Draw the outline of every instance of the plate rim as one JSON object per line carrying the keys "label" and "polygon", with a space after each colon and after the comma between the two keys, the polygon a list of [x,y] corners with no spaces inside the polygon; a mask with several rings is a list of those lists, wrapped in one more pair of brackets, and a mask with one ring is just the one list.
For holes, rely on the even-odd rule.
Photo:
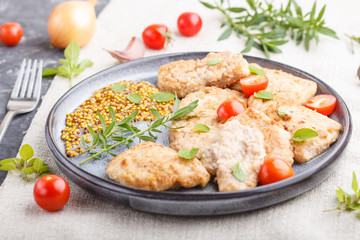
{"label": "plate rim", "polygon": [[345,102],[339,94],[330,86],[318,78],[300,69],[275,61],[268,59],[246,55],[242,55],[246,58],[268,62],[279,67],[283,67],[302,74],[309,77],[310,82],[314,80],[322,85],[336,97],[344,112],[345,120],[348,120],[348,125],[344,127],[341,134],[342,138],[337,140],[335,148],[330,152],[326,151],[317,157],[327,152],[326,161],[321,161],[305,171],[285,180],[271,184],[254,188],[239,191],[223,192],[199,192],[195,193],[189,192],[171,192],[165,191],[159,192],[133,188],[121,185],[111,180],[107,180],[90,173],[68,160],[58,148],[56,147],[54,137],[51,133],[51,120],[59,104],[69,95],[74,91],[93,79],[120,69],[161,58],[197,55],[206,55],[209,51],[196,51],[194,52],[184,52],[163,54],[147,57],[113,66],[96,73],[88,77],[63,94],[56,102],[49,112],[46,122],[45,129],[45,135],[48,146],[50,150],[55,157],[56,163],[60,164],[68,170],[79,177],[84,178],[90,183],[107,189],[114,192],[131,196],[156,199],[187,201],[210,200],[214,200],[245,197],[250,195],[266,193],[277,191],[303,181],[314,174],[326,168],[334,162],[346,147],[351,137],[352,131],[352,121],[350,112]]}

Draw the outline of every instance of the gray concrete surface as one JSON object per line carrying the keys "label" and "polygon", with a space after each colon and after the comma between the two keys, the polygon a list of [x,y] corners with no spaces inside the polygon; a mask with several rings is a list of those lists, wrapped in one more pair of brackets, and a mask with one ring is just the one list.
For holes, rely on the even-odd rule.
{"label": "gray concrete surface", "polygon": [[[47,23],[51,10],[57,5],[66,0],[36,0],[32,1],[24,0],[0,0],[0,25],[6,22],[17,22],[23,27],[23,36],[19,44],[13,47],[7,47],[0,42],[0,121],[3,119],[7,111],[6,106],[23,58],[39,59],[43,59],[45,68],[54,66],[58,64],[58,59],[63,56],[63,51],[55,48],[51,46],[47,30]],[[0,144],[0,160],[16,156],[23,138],[37,110],[33,112],[17,116],[12,122],[3,140]],[[97,15],[102,10],[109,0],[99,0],[96,6]],[[51,79],[43,78],[42,95],[44,95],[51,83]],[[0,170],[0,185],[6,176],[6,172]]]}

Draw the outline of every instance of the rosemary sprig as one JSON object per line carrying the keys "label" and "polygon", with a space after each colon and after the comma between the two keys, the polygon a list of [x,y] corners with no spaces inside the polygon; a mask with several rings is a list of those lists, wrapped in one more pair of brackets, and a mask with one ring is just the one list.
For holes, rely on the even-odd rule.
{"label": "rosemary sprig", "polygon": [[[186,117],[198,106],[198,100],[195,101],[184,107],[179,109],[180,100],[176,96],[175,100],[173,114],[165,116],[161,116],[159,112],[155,109],[149,109],[151,111],[157,119],[157,120],[151,123],[145,130],[141,130],[136,127],[129,124],[134,120],[138,113],[137,110],[122,120],[118,123],[116,123],[116,117],[113,109],[109,106],[109,111],[113,122],[106,126],[105,118],[100,114],[98,114],[102,127],[101,131],[95,133],[91,126],[87,126],[92,137],[92,143],[89,147],[82,136],[82,143],[84,149],[83,153],[89,153],[91,156],[80,163],[79,166],[94,158],[98,158],[101,154],[106,152],[113,156],[117,155],[109,151],[122,144],[129,145],[134,137],[144,141],[155,141],[156,139],[153,133],[162,133],[158,128],[162,126],[167,128],[171,128],[165,124],[171,121]],[[95,150],[99,148],[103,149],[97,152],[92,152],[90,151]],[[110,144],[111,141],[117,142],[113,144]],[[126,135],[130,134],[132,135],[126,137]]]}
{"label": "rosemary sprig", "polygon": [[270,52],[279,53],[283,52],[278,47],[288,42],[285,38],[289,33],[291,39],[295,41],[298,46],[303,42],[307,51],[310,49],[310,42],[314,39],[317,45],[319,41],[319,34],[327,35],[334,38],[338,39],[336,32],[329,28],[324,26],[326,21],[322,18],[325,12],[326,5],[323,6],[316,17],[316,1],[314,3],[311,11],[304,14],[302,9],[295,0],[289,0],[286,6],[281,5],[281,9],[277,9],[271,2],[252,0],[247,0],[248,8],[240,7],[232,7],[228,1],[225,5],[224,0],[220,0],[220,3],[213,5],[207,2],[199,1],[207,8],[220,11],[224,18],[221,28],[227,27],[217,40],[224,40],[231,36],[233,32],[239,37],[242,35],[248,38],[242,52],[245,53],[250,51],[254,47],[264,52],[266,57],[270,58]]}

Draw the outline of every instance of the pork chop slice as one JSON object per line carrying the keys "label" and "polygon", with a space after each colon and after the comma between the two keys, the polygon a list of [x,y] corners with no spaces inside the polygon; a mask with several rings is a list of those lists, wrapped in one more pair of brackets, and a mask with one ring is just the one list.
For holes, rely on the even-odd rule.
{"label": "pork chop slice", "polygon": [[231,121],[237,121],[246,126],[257,128],[261,131],[264,136],[265,142],[266,158],[279,158],[287,162],[291,165],[293,164],[294,158],[293,160],[294,155],[292,149],[290,140],[291,138],[291,134],[285,130],[282,124],[271,119],[263,113],[253,108],[247,108],[246,111],[228,120]]}
{"label": "pork chop slice", "polygon": [[[217,88],[218,87],[205,87],[199,91],[189,94],[180,101],[180,108],[184,107],[194,101],[199,99],[198,105],[191,114],[199,116],[189,118],[185,118],[174,121],[171,124],[171,128],[180,128],[178,129],[170,129],[169,135],[170,139],[170,147],[178,151],[183,148],[189,148],[196,147],[200,149],[200,150],[197,156],[200,158],[203,148],[212,143],[218,127],[221,123],[216,111],[219,105],[224,101],[230,99],[236,99],[245,103],[246,104],[247,99],[244,94],[234,90]],[[193,129],[198,124],[206,124],[211,130],[207,132],[200,132]]]}
{"label": "pork chop slice", "polygon": [[[264,146],[264,138],[261,132],[257,128],[241,125],[239,121],[230,121],[220,126],[215,137],[215,141],[204,149],[201,160],[206,169],[212,174],[216,173],[216,179],[218,183],[219,191],[234,191],[257,187],[258,178],[258,172],[266,154]],[[242,181],[236,178],[233,174],[232,169],[237,163],[245,174],[245,177]]]}
{"label": "pork chop slice", "polygon": [[229,51],[217,53],[210,53],[203,59],[199,60],[182,60],[162,65],[159,69],[157,86],[163,91],[166,91],[176,93],[178,97],[184,97],[188,94],[197,91],[206,86],[216,86],[221,88],[225,88],[238,81],[243,77],[250,75],[249,67],[247,62],[241,54],[235,54]]}
{"label": "pork chop slice", "polygon": [[193,187],[198,185],[205,186],[211,178],[209,174],[198,159],[186,160],[179,157],[177,152],[170,148],[164,146],[158,145],[154,142],[144,142],[135,146],[113,158],[106,167],[106,172],[109,177],[122,185],[141,189],[157,191],[163,191],[172,188],[181,186],[186,188]]}
{"label": "pork chop slice", "polygon": [[283,123],[292,136],[299,128],[309,128],[314,130],[318,133],[318,137],[313,138],[298,142],[291,140],[294,152],[294,157],[295,161],[301,163],[306,162],[317,156],[326,150],[331,144],[337,140],[342,129],[342,125],[330,118],[314,111],[303,106],[290,106],[292,107],[287,107],[290,112],[290,117]]}

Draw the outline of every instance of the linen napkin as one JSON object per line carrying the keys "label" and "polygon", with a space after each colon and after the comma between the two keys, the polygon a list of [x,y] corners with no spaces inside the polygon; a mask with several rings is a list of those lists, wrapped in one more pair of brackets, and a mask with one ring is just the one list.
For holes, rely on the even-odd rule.
{"label": "linen napkin", "polygon": [[[1,239],[178,239],[356,239],[360,232],[360,223],[354,212],[323,211],[337,207],[335,189],[340,186],[347,191],[351,190],[352,170],[360,174],[359,160],[360,120],[360,82],[355,75],[360,62],[360,46],[355,46],[355,54],[351,53],[350,44],[344,33],[360,35],[358,28],[360,1],[352,0],[337,1],[333,0],[318,0],[318,6],[327,4],[325,17],[328,26],[336,30],[341,40],[320,36],[321,40],[317,47],[313,42],[309,53],[302,46],[298,47],[292,42],[282,47],[284,54],[271,54],[272,59],[304,70],[320,78],[336,90],[344,99],[351,111],[353,123],[353,136],[348,146],[340,157],[338,167],[329,178],[311,190],[295,198],[271,207],[245,213],[222,216],[198,217],[183,217],[169,216],[140,212],[119,204],[105,201],[87,192],[69,181],[71,192],[70,200],[63,210],[56,212],[47,212],[39,208],[33,199],[32,193],[34,184],[25,182],[13,173],[9,173],[0,189],[0,217],[2,221],[0,228]],[[150,24],[163,23],[168,26],[176,40],[162,51],[146,50],[146,56],[173,52],[194,51],[219,51],[230,50],[238,53],[244,48],[245,38],[238,39],[235,35],[224,41],[216,41],[223,30],[220,27],[221,17],[217,12],[207,9],[196,0],[150,0],[111,0],[98,17],[96,33],[90,43],[81,50],[80,59],[89,58],[94,62],[94,66],[88,69],[74,80],[78,82],[95,73],[119,63],[101,48],[119,50],[124,49],[132,36],[140,37],[143,29]],[[23,144],[31,144],[35,151],[35,155],[42,158],[49,164],[51,172],[65,177],[56,166],[53,157],[46,144],[44,133],[45,121],[50,110],[55,103],[69,88],[69,80],[56,76],[44,99],[24,139]],[[178,16],[184,11],[193,11],[199,13],[203,20],[203,28],[197,36],[190,38],[181,36],[177,31],[176,22]],[[311,10],[312,0],[298,1],[304,9]],[[262,53],[253,49],[249,55],[264,57]],[[233,1],[236,6],[246,3]]]}

